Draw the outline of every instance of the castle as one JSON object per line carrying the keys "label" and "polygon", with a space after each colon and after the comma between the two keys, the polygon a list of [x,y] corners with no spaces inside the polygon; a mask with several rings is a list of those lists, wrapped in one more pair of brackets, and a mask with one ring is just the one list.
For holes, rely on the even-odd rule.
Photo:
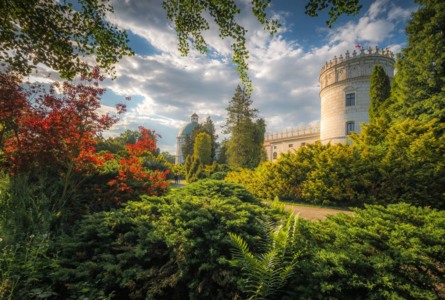
{"label": "castle", "polygon": [[[268,160],[273,161],[277,159],[280,154],[295,150],[304,145],[318,141],[325,143],[343,143],[348,141],[347,137],[351,131],[360,132],[360,124],[369,122],[368,112],[370,104],[369,92],[370,88],[370,78],[374,65],[381,65],[392,81],[394,74],[394,54],[387,49],[369,48],[366,50],[362,48],[358,51],[346,52],[344,56],[335,57],[324,65],[321,69],[319,79],[320,85],[321,115],[320,124],[316,125],[293,129],[289,129],[278,132],[266,134],[264,145]],[[177,137],[176,163],[183,163],[182,147],[186,135],[191,133],[198,124],[198,115],[193,114],[190,122],[181,129]]]}
{"label": "castle", "polygon": [[394,74],[394,54],[387,49],[376,49],[369,48],[366,50],[362,48],[358,51],[346,52],[344,56],[335,57],[324,65],[321,69],[319,78],[320,86],[321,114],[320,125],[311,126],[266,134],[264,145],[269,160],[273,161],[278,158],[280,154],[295,150],[304,145],[318,141],[325,143],[342,143],[347,142],[347,137],[350,132],[360,132],[360,124],[369,122],[368,112],[370,104],[369,92],[370,88],[370,78],[374,65],[381,65],[392,81]]}

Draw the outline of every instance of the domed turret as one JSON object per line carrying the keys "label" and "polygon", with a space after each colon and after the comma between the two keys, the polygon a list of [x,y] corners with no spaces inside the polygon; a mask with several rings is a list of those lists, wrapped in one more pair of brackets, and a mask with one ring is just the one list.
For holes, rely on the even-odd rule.
{"label": "domed turret", "polygon": [[182,127],[179,132],[177,138],[177,142],[176,159],[175,163],[178,164],[183,163],[185,159],[183,156],[182,151],[182,146],[184,143],[185,137],[192,134],[193,130],[198,124],[199,116],[195,113],[194,112],[191,116],[191,122]]}

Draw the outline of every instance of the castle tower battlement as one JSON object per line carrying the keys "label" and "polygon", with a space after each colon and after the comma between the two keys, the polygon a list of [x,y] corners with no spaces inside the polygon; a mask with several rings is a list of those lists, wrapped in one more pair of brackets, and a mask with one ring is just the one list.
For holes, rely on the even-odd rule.
{"label": "castle tower battlement", "polygon": [[321,113],[320,126],[320,139],[322,143],[335,143],[347,141],[347,136],[351,131],[360,132],[360,124],[369,122],[368,112],[370,104],[369,90],[370,88],[370,76],[375,65],[381,65],[391,80],[394,74],[394,54],[388,49],[379,50],[376,46],[375,49],[368,48],[350,52],[346,51],[345,55],[336,56],[321,68],[319,80],[320,84]]}

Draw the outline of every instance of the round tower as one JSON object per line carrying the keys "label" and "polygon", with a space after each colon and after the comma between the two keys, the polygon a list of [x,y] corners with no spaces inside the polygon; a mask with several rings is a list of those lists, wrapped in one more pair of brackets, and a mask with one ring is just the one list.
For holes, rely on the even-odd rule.
{"label": "round tower", "polygon": [[394,56],[392,52],[387,49],[378,50],[377,46],[374,50],[370,48],[351,52],[347,51],[344,56],[335,57],[321,68],[319,80],[321,89],[320,93],[321,105],[320,136],[321,143],[339,143],[347,141],[347,136],[351,131],[360,132],[360,124],[369,122],[368,112],[370,104],[369,89],[370,91],[370,78],[374,65],[381,65],[392,82],[394,74]]}

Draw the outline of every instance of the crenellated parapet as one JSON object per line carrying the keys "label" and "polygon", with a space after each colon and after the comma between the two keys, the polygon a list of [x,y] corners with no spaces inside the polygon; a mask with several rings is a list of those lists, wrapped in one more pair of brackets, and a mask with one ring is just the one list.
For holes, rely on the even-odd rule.
{"label": "crenellated parapet", "polygon": [[297,128],[287,129],[282,131],[270,133],[266,133],[265,138],[265,142],[269,142],[282,139],[286,139],[294,137],[302,137],[315,134],[319,134],[320,130],[320,128],[319,124],[317,124],[313,126],[312,125],[299,127]]}
{"label": "crenellated parapet", "polygon": [[331,60],[325,63],[320,72],[320,83],[321,91],[327,87],[349,79],[352,79],[362,77],[370,77],[372,70],[375,65],[381,65],[392,79],[393,76],[394,64],[394,54],[388,49],[379,49],[376,46],[374,49],[370,48],[366,50],[362,48],[358,51],[354,50],[352,52],[346,51],[345,55],[336,56]]}
{"label": "crenellated parapet", "polygon": [[394,55],[392,51],[391,51],[387,48],[383,48],[379,50],[377,46],[373,49],[370,47],[366,50],[362,47],[358,52],[355,50],[351,51],[353,52],[346,51],[345,55],[340,55],[339,57],[335,56],[332,60],[326,62],[322,68],[321,69],[320,74],[327,70],[328,69],[344,62],[351,59],[362,58],[368,56],[380,56],[387,57],[393,59],[394,59]]}

